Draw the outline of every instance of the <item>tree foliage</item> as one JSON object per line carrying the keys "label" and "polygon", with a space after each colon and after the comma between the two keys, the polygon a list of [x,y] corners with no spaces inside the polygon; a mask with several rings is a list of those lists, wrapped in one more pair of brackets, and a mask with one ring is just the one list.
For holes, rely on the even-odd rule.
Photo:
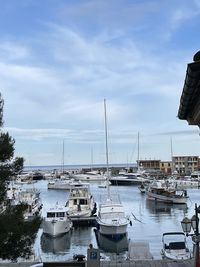
{"label": "tree foliage", "polygon": [[0,216],[0,248],[1,246],[0,255],[1,259],[7,259],[12,261],[16,261],[19,257],[27,259],[32,255],[32,246],[35,239],[39,227],[41,223],[40,217],[36,217],[32,222],[27,222],[23,220],[23,211],[27,208],[26,205],[21,205],[14,207],[12,206],[7,209],[5,213]]}
{"label": "tree foliage", "polygon": [[[10,206],[9,202],[6,201],[6,195],[7,185],[12,177],[17,175],[21,173],[23,169],[24,160],[22,157],[18,157],[14,158],[14,154],[15,148],[14,149],[15,140],[10,136],[8,132],[2,132],[3,122],[3,111],[4,101],[0,92],[0,258],[15,261],[20,257],[27,258],[32,254],[32,246],[34,241],[41,222],[40,217],[36,217],[33,221],[29,222],[25,221],[23,214],[27,206],[23,204],[15,206]],[[6,210],[3,213],[2,210]]]}

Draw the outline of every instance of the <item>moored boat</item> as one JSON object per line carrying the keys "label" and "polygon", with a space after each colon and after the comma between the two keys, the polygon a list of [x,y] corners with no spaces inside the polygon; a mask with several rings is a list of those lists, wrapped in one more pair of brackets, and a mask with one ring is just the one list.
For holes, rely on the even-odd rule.
{"label": "moored boat", "polygon": [[112,238],[113,239],[119,239],[125,235],[126,235],[127,231],[127,227],[129,223],[129,219],[128,218],[125,214],[124,208],[120,200],[120,198],[118,194],[114,195],[111,195],[110,191],[109,178],[109,166],[108,153],[107,132],[107,128],[106,107],[106,103],[104,99],[105,122],[105,126],[106,148],[106,156],[107,170],[106,174],[107,188],[107,192],[104,196],[104,198],[99,205],[99,208],[97,218],[97,227],[99,231],[100,234],[105,235]]}
{"label": "moored boat", "polygon": [[68,215],[68,208],[62,206],[58,206],[58,204],[56,204],[56,206],[47,210],[46,216],[43,220],[43,233],[53,237],[59,236],[61,235],[69,232],[72,226],[72,223]]}
{"label": "moored boat", "polygon": [[74,182],[74,179],[66,179],[58,178],[60,179],[56,179],[49,181],[47,185],[48,189],[61,190],[70,190],[70,189]]}
{"label": "moored boat", "polygon": [[68,200],[66,204],[69,210],[68,213],[71,219],[72,218],[87,218],[95,214],[96,212],[96,204],[90,191],[90,188],[89,183],[74,182],[71,186]]}
{"label": "moored boat", "polygon": [[109,180],[112,185],[140,185],[145,182],[149,182],[149,179],[145,176],[144,176],[140,173],[127,173],[120,175],[111,177]]}
{"label": "moored boat", "polygon": [[126,235],[127,231],[127,227],[129,223],[129,218],[125,215],[124,208],[119,199],[118,200],[114,199],[114,195],[113,195],[108,198],[99,205],[99,209],[97,217],[98,231],[99,229],[100,234],[104,235],[113,239],[119,239],[125,235]]}
{"label": "moored boat", "polygon": [[34,188],[27,188],[27,189],[20,191],[18,195],[18,204],[24,204],[28,207],[27,208],[24,212],[24,216],[25,220],[29,221],[34,219],[36,216],[40,216],[41,215],[42,205],[40,197],[40,192],[38,189]]}
{"label": "moored boat", "polygon": [[187,245],[186,240],[185,234],[182,232],[165,232],[167,233],[163,233],[162,239],[163,247],[161,251],[161,254],[163,258],[166,258],[174,260],[187,260],[192,258],[192,255]]}
{"label": "moored boat", "polygon": [[187,203],[188,198],[186,190],[179,190],[174,187],[175,186],[170,186],[164,181],[162,181],[154,180],[148,187],[146,191],[147,198],[150,200],[167,203],[176,204],[183,204]]}

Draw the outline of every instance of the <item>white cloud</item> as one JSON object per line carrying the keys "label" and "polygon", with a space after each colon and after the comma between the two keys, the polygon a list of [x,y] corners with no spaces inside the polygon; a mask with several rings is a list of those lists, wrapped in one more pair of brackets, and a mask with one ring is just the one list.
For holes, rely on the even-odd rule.
{"label": "white cloud", "polygon": [[0,55],[1,59],[3,58],[5,60],[16,60],[25,59],[29,57],[30,56],[30,52],[28,48],[24,46],[20,45],[17,45],[16,43],[9,41],[1,41],[0,46]]}
{"label": "white cloud", "polygon": [[[84,148],[92,144],[100,145],[104,139],[104,122],[103,99],[107,98],[108,122],[110,141],[119,148],[120,159],[125,158],[126,153],[135,138],[137,131],[141,131],[146,138],[146,147],[148,147],[148,136],[161,132],[175,132],[187,129],[187,124],[181,124],[176,117],[185,73],[187,56],[192,51],[186,51],[180,47],[179,51],[173,51],[168,48],[171,39],[166,40],[163,36],[173,34],[181,28],[185,21],[196,18],[199,12],[192,4],[186,13],[186,2],[180,7],[177,1],[174,5],[169,6],[158,1],[131,3],[120,1],[87,1],[79,3],[68,4],[61,10],[56,8],[57,16],[50,20],[36,17],[41,27],[33,30],[33,36],[25,36],[25,43],[17,35],[2,37],[3,41],[0,45],[0,71],[1,91],[5,100],[5,125],[22,147],[26,144],[34,154],[34,162],[37,152],[41,157],[45,155],[50,159],[54,153],[47,151],[47,147],[42,147],[42,143],[57,141],[67,139],[76,149],[78,156],[72,156],[78,161],[87,158],[82,155]],[[33,151],[33,145],[38,146],[38,151]],[[162,16],[163,20],[158,21]],[[166,136],[162,136],[163,141]],[[146,151],[146,155],[151,153]],[[23,151],[17,146],[18,150]]]}

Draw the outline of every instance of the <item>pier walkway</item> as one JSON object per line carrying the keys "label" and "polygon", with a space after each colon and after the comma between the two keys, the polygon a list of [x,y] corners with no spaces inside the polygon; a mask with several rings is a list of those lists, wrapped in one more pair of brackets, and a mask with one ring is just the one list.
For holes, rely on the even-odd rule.
{"label": "pier walkway", "polygon": [[[121,262],[111,261],[101,261],[100,263],[100,267],[193,267],[194,265],[194,260],[189,260],[185,261],[179,260],[181,261],[165,260],[136,260],[134,261],[125,261]],[[80,267],[82,266],[87,267],[87,262],[76,262],[72,261],[74,262],[55,262],[43,263],[43,267]],[[0,267],[29,267],[37,263],[29,262],[25,262],[23,263],[0,263]]]}

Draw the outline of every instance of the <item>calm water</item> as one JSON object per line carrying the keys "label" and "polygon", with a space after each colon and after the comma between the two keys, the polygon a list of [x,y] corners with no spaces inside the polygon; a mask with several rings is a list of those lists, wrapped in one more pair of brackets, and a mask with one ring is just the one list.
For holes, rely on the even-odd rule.
{"label": "calm water", "polygon": [[[132,226],[128,226],[128,237],[117,243],[113,243],[108,240],[100,240],[102,255],[105,255],[113,259],[117,257],[126,257],[126,251],[120,252],[127,248],[127,244],[128,240],[135,241],[144,241],[149,243],[152,255],[157,259],[161,258],[160,252],[162,245],[162,235],[164,232],[175,231],[182,231],[180,221],[187,215],[190,219],[194,213],[194,207],[195,203],[200,204],[200,189],[188,189],[188,195],[190,198],[187,205],[173,205],[155,204],[152,202],[146,200],[146,196],[140,193],[137,186],[111,186],[111,192],[120,194],[121,200],[124,205],[127,215],[130,215],[132,222]],[[51,239],[42,235],[42,229],[39,230],[34,247],[36,255],[40,256],[43,261],[54,260],[61,260],[72,259],[74,254],[87,254],[87,249],[89,244],[92,243],[94,247],[98,247],[94,230],[94,227],[84,227],[80,228],[74,228],[72,232],[60,238]],[[33,185],[41,190],[41,198],[43,205],[43,215],[45,215],[46,208],[49,208],[57,202],[60,204],[65,204],[68,198],[69,191],[55,190],[47,190],[47,181],[39,181]],[[91,183],[91,191],[97,203],[100,201],[100,195],[106,192],[106,189],[98,188],[98,183]],[[192,248],[190,236],[188,242]],[[117,251],[117,254],[112,252]]]}

